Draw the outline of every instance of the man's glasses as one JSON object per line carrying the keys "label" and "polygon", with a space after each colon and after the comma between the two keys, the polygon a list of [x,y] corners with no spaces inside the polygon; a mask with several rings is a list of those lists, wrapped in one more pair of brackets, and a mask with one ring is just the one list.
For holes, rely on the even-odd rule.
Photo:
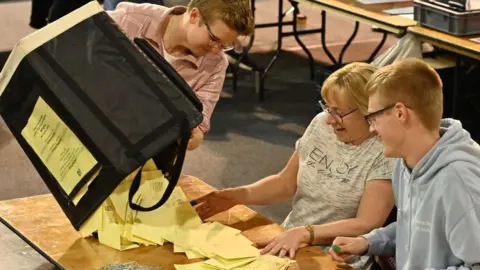
{"label": "man's glasses", "polygon": [[376,111],[369,114],[365,115],[365,118],[369,125],[373,127],[374,125],[375,127],[376,118],[380,115],[384,113],[388,110],[393,108],[395,105],[396,104],[391,104],[382,109]]}
{"label": "man's glasses", "polygon": [[335,120],[336,122],[341,123],[343,122],[343,118],[351,114],[357,110],[358,110],[358,108],[350,111],[344,114],[341,114],[336,111],[336,109],[329,108],[328,106],[321,101],[319,101],[319,103],[323,111],[330,114]]}
{"label": "man's glasses", "polygon": [[219,38],[218,38],[212,33],[210,28],[208,24],[204,22],[206,27],[209,35],[210,37],[209,45],[210,47],[225,51],[228,51],[233,49],[234,47],[233,43],[231,44],[223,44],[221,43]]}

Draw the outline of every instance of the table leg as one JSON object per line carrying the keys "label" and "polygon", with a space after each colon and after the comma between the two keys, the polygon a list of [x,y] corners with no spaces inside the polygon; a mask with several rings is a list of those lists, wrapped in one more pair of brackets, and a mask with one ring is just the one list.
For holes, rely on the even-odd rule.
{"label": "table leg", "polygon": [[329,50],[326,44],[326,12],[323,10],[322,9],[321,16],[321,28],[322,30],[321,35],[321,39],[322,47],[325,52],[330,60],[331,60],[333,65],[337,65],[337,61],[333,56]]}
{"label": "table leg", "polygon": [[[258,78],[258,82],[255,82],[255,88],[259,96],[260,101],[263,101],[265,96],[265,90],[264,83],[268,73],[273,66],[280,55],[282,50],[282,38],[293,35],[298,43],[306,53],[309,58],[310,63],[311,79],[314,80],[315,76],[315,64],[313,56],[304,43],[300,40],[299,35],[304,34],[323,33],[325,29],[300,30],[297,29],[296,20],[299,13],[298,3],[293,0],[289,0],[292,6],[287,12],[283,12],[283,0],[278,0],[278,21],[275,23],[270,23],[256,24],[254,29],[262,28],[277,27],[277,47],[274,55],[265,68],[259,67],[251,63],[246,66],[250,66],[255,74],[255,78]],[[233,68],[233,91],[236,92],[238,84],[238,75],[239,67],[243,60],[247,57],[248,53],[252,46],[256,35],[252,34],[249,44],[237,58],[236,56],[236,62]],[[283,32],[283,25],[293,25],[293,32]],[[294,20],[284,22],[285,16],[293,11]],[[255,18],[255,0],[251,0],[251,6]]]}
{"label": "table leg", "polygon": [[[282,46],[283,29],[283,25],[293,25],[295,22],[282,22],[287,12],[283,13],[283,0],[278,0],[278,21],[275,23],[271,23],[259,24],[255,25],[255,28],[262,28],[277,27],[277,48],[274,56],[269,62],[266,68],[253,68],[255,73],[255,78],[258,73],[259,77],[259,84],[260,85],[256,84],[256,90],[259,94],[259,98],[262,102],[264,99],[264,84],[265,78],[268,72],[275,62],[280,54]],[[234,67],[233,73],[233,89],[236,93],[238,78],[238,74],[239,66],[241,62],[247,55],[253,44],[255,35],[252,34],[249,44],[244,50],[238,59]],[[255,0],[251,0],[251,7],[255,19]]]}
{"label": "table leg", "polygon": [[383,34],[382,39],[379,44],[375,49],[371,55],[368,59],[367,62],[370,63],[373,61],[380,50],[383,46],[386,41],[388,34],[386,31],[383,31]]}
{"label": "table leg", "polygon": [[[275,63],[281,52],[282,45],[283,23],[283,19],[285,15],[285,13],[283,13],[283,0],[278,0],[279,5],[278,6],[278,13],[277,44],[277,48],[275,54],[267,65],[262,75],[261,74],[262,78],[261,85],[262,83],[262,86],[266,76]],[[264,89],[265,88],[261,87],[260,92],[260,99],[263,100],[264,98]]]}
{"label": "table leg", "polygon": [[343,47],[340,53],[338,63],[336,63],[340,66],[343,65],[343,58],[344,54],[349,46],[356,36],[358,32],[359,26],[359,22],[357,21],[355,21],[355,25],[353,33],[351,35],[344,46]]}
{"label": "table leg", "polygon": [[[294,23],[293,26],[293,30],[294,36],[297,42],[302,48],[307,55],[309,59],[310,69],[310,79],[313,80],[315,79],[315,61],[312,54],[302,41],[299,36],[298,28],[296,23]],[[296,22],[299,13],[298,2],[292,0],[288,0],[294,8],[293,19],[294,22]]]}
{"label": "table leg", "polygon": [[[252,47],[255,39],[255,31],[252,31],[254,32],[250,35],[250,39],[248,44],[243,50],[236,62],[233,69],[233,91],[236,92],[238,84],[238,76],[239,68],[240,64]],[[255,17],[255,13],[256,9],[255,4],[255,0],[251,0],[251,8],[254,19]],[[253,72],[258,73],[258,70]]]}

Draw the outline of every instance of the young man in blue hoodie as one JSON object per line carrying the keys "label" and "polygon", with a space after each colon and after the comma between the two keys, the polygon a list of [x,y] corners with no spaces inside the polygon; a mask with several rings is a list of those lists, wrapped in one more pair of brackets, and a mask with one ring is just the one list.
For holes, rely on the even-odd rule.
{"label": "young man in blue hoodie", "polygon": [[383,228],[377,229],[364,236],[354,238],[346,237],[338,237],[333,243],[339,247],[330,250],[332,257],[338,261],[346,261],[350,255],[396,255],[397,269],[407,270],[442,269],[480,269],[480,147],[471,138],[459,121],[451,119],[442,120],[443,104],[442,84],[437,72],[421,60],[407,59],[379,69],[372,77],[368,84],[369,96],[369,113],[366,117],[373,131],[379,135],[383,142],[385,156],[398,158],[393,173],[392,181],[397,209],[397,221]]}

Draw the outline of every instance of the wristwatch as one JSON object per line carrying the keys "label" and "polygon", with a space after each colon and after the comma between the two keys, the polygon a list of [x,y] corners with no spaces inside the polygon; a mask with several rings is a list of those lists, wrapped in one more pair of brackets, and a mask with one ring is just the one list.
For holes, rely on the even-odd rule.
{"label": "wristwatch", "polygon": [[305,225],[306,230],[310,233],[310,236],[308,244],[311,245],[313,244],[314,238],[314,229],[312,225]]}

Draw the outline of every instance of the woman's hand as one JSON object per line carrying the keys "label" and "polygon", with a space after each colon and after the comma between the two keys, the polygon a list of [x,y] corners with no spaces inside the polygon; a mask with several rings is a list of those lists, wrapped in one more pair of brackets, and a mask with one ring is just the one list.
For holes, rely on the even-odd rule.
{"label": "woman's hand", "polygon": [[343,262],[347,262],[354,255],[362,255],[367,252],[369,247],[369,243],[367,239],[363,237],[338,237],[333,241],[333,245],[338,246],[334,248],[330,248],[329,253],[331,254],[333,261]]}
{"label": "woman's hand", "polygon": [[239,204],[242,204],[240,199],[238,199],[238,190],[234,189],[224,189],[226,190],[215,191],[194,200],[198,205],[195,209],[199,215],[202,220],[206,219],[218,213],[223,212]]}
{"label": "woman's hand", "polygon": [[[297,250],[308,245],[309,238],[310,236],[308,231],[303,227],[295,227],[281,234],[272,240],[268,241],[268,245],[261,250],[261,254],[279,255],[279,257],[283,257],[288,254],[291,259],[294,259],[296,254]],[[259,245],[262,246],[261,242]]]}

